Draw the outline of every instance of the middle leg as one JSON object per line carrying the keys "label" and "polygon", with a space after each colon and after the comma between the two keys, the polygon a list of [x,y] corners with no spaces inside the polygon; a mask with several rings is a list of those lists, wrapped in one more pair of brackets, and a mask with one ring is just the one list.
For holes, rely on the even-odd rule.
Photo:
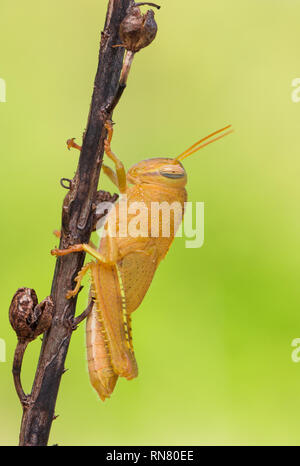
{"label": "middle leg", "polygon": [[76,244],[66,249],[60,249],[56,248],[51,250],[51,255],[56,256],[64,256],[74,252],[86,252],[99,261],[99,262],[104,263],[110,265],[115,265],[116,260],[115,262],[114,258],[108,259],[98,251],[92,247],[88,244]]}

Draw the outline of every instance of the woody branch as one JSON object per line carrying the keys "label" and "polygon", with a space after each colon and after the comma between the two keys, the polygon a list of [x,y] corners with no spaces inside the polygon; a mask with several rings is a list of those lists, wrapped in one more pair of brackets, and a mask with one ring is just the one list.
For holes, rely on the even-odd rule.
{"label": "woody branch", "polygon": [[[103,154],[103,143],[105,136],[104,124],[107,118],[111,118],[113,108],[107,111],[117,92],[124,54],[124,48],[114,48],[113,45],[119,43],[119,27],[132,0],[109,0],[105,24],[101,37],[98,68],[96,75],[89,117],[76,173],[70,184],[70,188],[63,202],[60,247],[66,248],[76,243],[88,242],[93,228],[96,203],[98,182]],[[23,414],[20,435],[20,445],[34,446],[47,445],[52,422],[55,416],[55,405],[65,361],[71,336],[70,325],[64,325],[74,317],[76,304],[76,299],[66,300],[66,290],[73,288],[73,279],[82,267],[84,260],[84,252],[57,259],[52,285],[51,294],[54,309],[51,326],[44,335],[39,361],[31,393],[23,404]],[[22,397],[23,393],[19,385],[19,360],[17,351],[17,368],[16,375],[17,387]]]}
{"label": "woody branch", "polygon": [[[76,326],[88,313],[89,308],[80,316],[74,319],[77,298],[66,300],[66,292],[74,287],[74,279],[82,267],[85,256],[84,252],[57,258],[50,296],[39,304],[34,290],[27,288],[20,288],[15,294],[10,307],[10,320],[18,336],[18,343],[15,354],[13,372],[16,389],[23,408],[23,414],[20,433],[20,445],[29,446],[40,446],[47,445],[52,422],[55,417],[55,405],[62,375],[65,371],[64,365],[72,332]],[[87,243],[97,221],[96,208],[100,201],[116,200],[116,195],[111,197],[108,193],[97,190],[104,149],[104,140],[106,136],[105,121],[112,118],[112,113],[123,93],[134,54],[153,40],[157,29],[152,10],[142,15],[137,4],[132,0],[109,0],[104,29],[101,35],[99,58],[87,127],[83,139],[83,143],[75,176],[72,180],[62,179],[69,182],[61,185],[69,190],[63,202],[60,244],[60,249],[66,249],[74,244]],[[31,393],[25,396],[20,379],[22,361],[27,344],[44,331],[43,342]],[[125,47],[127,59],[123,60]]]}

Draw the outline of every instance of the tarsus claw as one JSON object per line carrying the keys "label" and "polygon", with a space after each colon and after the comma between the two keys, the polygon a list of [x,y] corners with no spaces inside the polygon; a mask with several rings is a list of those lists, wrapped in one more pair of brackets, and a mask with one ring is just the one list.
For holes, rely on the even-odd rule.
{"label": "tarsus claw", "polygon": [[67,147],[69,151],[71,148],[75,148],[81,151],[82,147],[76,144],[75,142],[75,138],[72,138],[67,140]]}

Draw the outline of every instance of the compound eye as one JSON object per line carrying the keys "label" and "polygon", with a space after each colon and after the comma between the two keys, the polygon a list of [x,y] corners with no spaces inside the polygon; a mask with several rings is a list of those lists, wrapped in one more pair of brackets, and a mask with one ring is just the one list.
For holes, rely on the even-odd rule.
{"label": "compound eye", "polygon": [[169,167],[164,167],[160,169],[160,174],[165,177],[171,179],[179,179],[184,178],[185,174],[184,170],[179,166],[167,166]]}
{"label": "compound eye", "polygon": [[179,179],[184,177],[184,174],[176,173],[165,172],[161,172],[161,175],[167,178],[174,179]]}

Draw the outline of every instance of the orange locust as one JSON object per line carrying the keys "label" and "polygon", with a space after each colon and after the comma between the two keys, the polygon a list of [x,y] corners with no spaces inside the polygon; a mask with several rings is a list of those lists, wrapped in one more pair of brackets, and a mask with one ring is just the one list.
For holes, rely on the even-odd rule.
{"label": "orange locust", "polygon": [[[80,288],[82,279],[88,270],[92,274],[90,299],[95,301],[87,318],[86,336],[88,367],[91,383],[103,401],[110,396],[113,391],[119,376],[129,380],[135,378],[138,372],[132,341],[131,313],[139,307],[150,285],[157,267],[168,251],[181,221],[177,221],[174,215],[169,218],[170,236],[162,236],[162,218],[158,218],[159,234],[151,237],[150,221],[146,235],[134,237],[121,235],[119,220],[123,199],[126,198],[128,212],[126,212],[128,224],[134,214],[130,214],[130,206],[137,201],[143,202],[150,216],[152,202],[167,202],[170,206],[174,201],[180,204],[183,217],[187,193],[185,187],[187,180],[187,175],[181,161],[200,149],[232,132],[229,125],[200,140],[175,158],[154,158],[142,161],[130,168],[127,174],[122,163],[111,150],[111,142],[113,131],[111,121],[106,121],[107,135],[104,145],[105,153],[115,164],[115,171],[103,164],[102,168],[104,172],[118,188],[121,195],[114,212],[116,229],[113,236],[110,231],[110,211],[106,219],[104,228],[107,234],[101,238],[98,249],[89,244],[77,244],[65,249],[53,249],[50,254],[58,256],[84,251],[97,260],[85,264],[75,279],[76,287],[67,293],[68,300],[76,295]],[[73,140],[68,140],[68,147],[80,148]]]}

